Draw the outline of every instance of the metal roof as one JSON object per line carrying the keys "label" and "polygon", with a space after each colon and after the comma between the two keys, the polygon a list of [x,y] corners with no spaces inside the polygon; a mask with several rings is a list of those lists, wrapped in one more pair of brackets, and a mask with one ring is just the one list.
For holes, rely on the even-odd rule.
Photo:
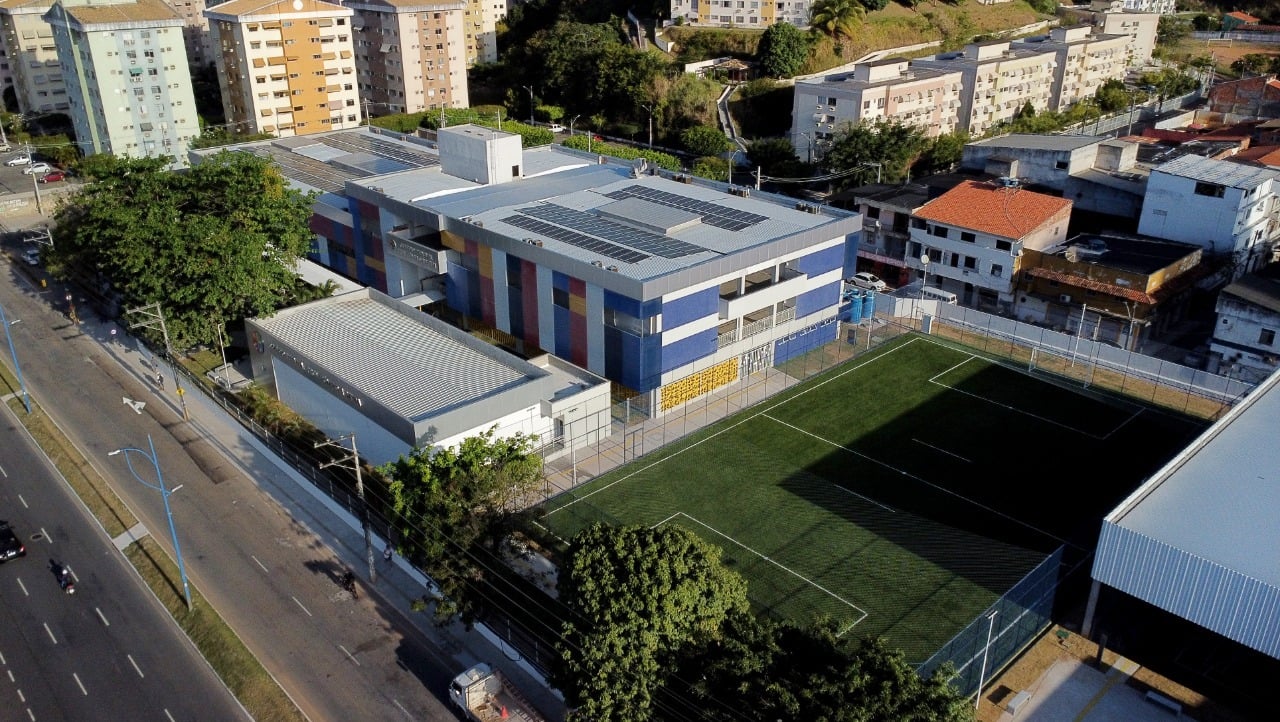
{"label": "metal roof", "polygon": [[1184,155],[1153,168],[1152,173],[1156,172],[1246,190],[1254,188],[1268,181],[1280,177],[1280,173],[1274,170],[1207,158],[1197,155]]}
{"label": "metal roof", "polygon": [[1083,135],[1051,135],[1029,134],[1010,134],[969,142],[967,146],[1036,150],[1059,151],[1070,151],[1102,142],[1106,138],[1097,136]]}
{"label": "metal roof", "polygon": [[1276,586],[1280,586],[1280,459],[1280,444],[1275,443],[1276,428],[1280,428],[1280,375],[1274,374],[1145,483],[1107,518],[1112,523],[1191,555]]}

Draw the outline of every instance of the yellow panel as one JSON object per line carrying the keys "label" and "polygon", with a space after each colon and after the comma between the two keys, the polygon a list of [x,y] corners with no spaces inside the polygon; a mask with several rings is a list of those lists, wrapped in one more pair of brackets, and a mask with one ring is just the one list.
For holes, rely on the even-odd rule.
{"label": "yellow panel", "polygon": [[386,269],[384,260],[374,258],[369,256],[365,256],[365,262],[366,266],[375,270],[385,273]]}
{"label": "yellow panel", "polygon": [[738,360],[736,357],[668,384],[661,389],[660,410],[665,411],[697,398],[718,388],[736,381],[739,375]]}
{"label": "yellow panel", "polygon": [[569,308],[571,312],[577,315],[586,316],[586,301],[585,297],[570,295],[569,300]]}
{"label": "yellow panel", "polygon": [[447,248],[461,253],[465,253],[465,239],[452,231],[441,231],[441,240],[443,245]]}
{"label": "yellow panel", "polygon": [[478,249],[479,254],[478,263],[481,277],[488,279],[493,279],[493,267],[492,250],[487,246],[480,246]]}

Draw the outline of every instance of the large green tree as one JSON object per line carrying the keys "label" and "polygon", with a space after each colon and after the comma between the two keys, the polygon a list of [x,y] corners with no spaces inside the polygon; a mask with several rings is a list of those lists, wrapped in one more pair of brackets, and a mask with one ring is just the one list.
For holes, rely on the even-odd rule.
{"label": "large green tree", "polygon": [[928,148],[928,142],[923,130],[918,127],[884,119],[873,122],[865,122],[848,126],[839,131],[830,148],[824,157],[824,161],[832,171],[854,171],[858,169],[869,169],[869,173],[851,173],[843,179],[842,185],[859,184],[868,180],[876,180],[876,164],[878,164],[880,181],[888,183],[897,182],[904,179],[908,170],[920,154]]}
{"label": "large green tree", "polygon": [[480,607],[478,583],[482,583],[501,541],[511,532],[519,500],[532,491],[541,478],[541,458],[533,452],[535,437],[522,434],[499,438],[495,427],[483,433],[463,439],[457,446],[437,450],[429,442],[379,468],[389,478],[397,542],[403,555],[420,564],[439,587],[442,597],[436,607],[437,619],[444,621],[459,615],[470,624]]}
{"label": "large green tree", "polygon": [[685,149],[697,156],[715,156],[729,151],[734,147],[723,131],[713,127],[698,125],[686,129],[680,134],[681,142]]}
{"label": "large green tree", "polygon": [[683,649],[704,647],[720,636],[725,618],[748,610],[744,579],[721,564],[721,550],[679,525],[651,528],[639,526],[612,527],[597,523],[574,536],[566,562],[561,568],[558,591],[570,614],[559,651],[562,660],[552,679],[578,718],[602,722],[638,722],[651,719],[654,696]]}
{"label": "large green tree", "polygon": [[293,267],[311,248],[313,234],[308,228],[313,198],[294,189],[268,160],[246,153],[222,152],[183,172],[168,171],[168,158],[130,159],[104,155],[87,157],[78,168],[90,181],[55,211],[54,246],[49,255],[51,271],[113,296],[124,310],[159,302],[170,338],[175,349],[218,341],[219,323],[268,314],[296,301],[299,282]]}
{"label": "large green tree", "polygon": [[811,39],[807,33],[788,23],[780,22],[772,25],[763,33],[757,49],[756,59],[763,74],[770,77],[787,78],[798,74],[808,59],[811,48]]}
{"label": "large green tree", "polygon": [[865,17],[866,9],[858,0],[817,0],[811,8],[810,25],[812,29],[827,35],[841,43],[853,39],[861,20]]}

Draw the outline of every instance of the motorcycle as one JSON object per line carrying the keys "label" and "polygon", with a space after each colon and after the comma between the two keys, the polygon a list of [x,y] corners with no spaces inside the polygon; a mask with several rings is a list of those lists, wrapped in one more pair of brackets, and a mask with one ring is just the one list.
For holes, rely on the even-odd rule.
{"label": "motorcycle", "polygon": [[68,594],[74,594],[75,590],[74,580],[72,579],[69,571],[64,567],[60,573],[59,580],[60,587]]}

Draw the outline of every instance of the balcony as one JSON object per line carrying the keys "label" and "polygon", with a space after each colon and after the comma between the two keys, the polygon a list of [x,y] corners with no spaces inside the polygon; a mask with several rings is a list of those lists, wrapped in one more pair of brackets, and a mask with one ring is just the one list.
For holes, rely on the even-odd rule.
{"label": "balcony", "polygon": [[784,268],[781,275],[783,280],[773,281],[773,268],[748,275],[743,281],[743,292],[737,292],[738,283],[734,281],[723,284],[720,291],[719,314],[720,319],[727,319],[745,316],[759,309],[772,306],[784,300],[798,295],[805,290],[807,276],[793,269]]}

